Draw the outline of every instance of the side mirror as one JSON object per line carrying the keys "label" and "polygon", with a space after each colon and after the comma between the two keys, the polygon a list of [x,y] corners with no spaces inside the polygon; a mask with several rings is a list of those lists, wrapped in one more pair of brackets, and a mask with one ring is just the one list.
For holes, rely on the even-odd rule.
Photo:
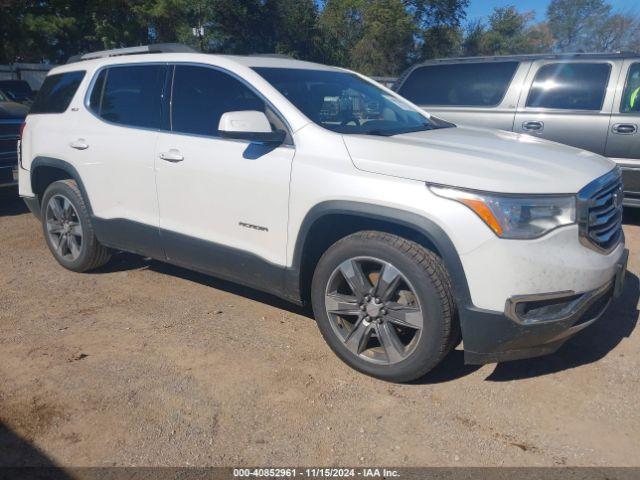
{"label": "side mirror", "polygon": [[280,144],[284,142],[286,136],[286,132],[279,130],[273,131],[269,122],[265,114],[259,111],[231,111],[223,114],[220,119],[218,129],[220,136],[224,138],[245,140],[262,143],[271,144]]}

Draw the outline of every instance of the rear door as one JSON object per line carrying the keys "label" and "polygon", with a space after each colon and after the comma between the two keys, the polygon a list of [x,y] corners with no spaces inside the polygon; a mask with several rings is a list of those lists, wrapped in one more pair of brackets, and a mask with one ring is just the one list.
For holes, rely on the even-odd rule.
{"label": "rear door", "polygon": [[631,60],[625,60],[620,78],[620,82],[614,102],[613,113],[611,117],[606,150],[606,155],[619,163],[623,170],[623,179],[627,200],[633,197],[640,199],[640,65],[640,58]]}
{"label": "rear door", "polygon": [[587,150],[600,154],[604,154],[616,83],[621,69],[617,62],[604,60],[563,61],[559,60],[540,60],[533,63],[526,81],[527,88],[521,96],[515,120],[514,131],[528,134]]}
{"label": "rear door", "polygon": [[429,64],[420,66],[411,71],[398,88],[399,94],[434,115],[457,124],[508,130],[512,129],[516,107],[520,93],[530,62],[506,61],[475,62],[448,64]]}
{"label": "rear door", "polygon": [[168,69],[168,65],[152,63],[107,66],[94,75],[85,103],[86,108],[78,109],[76,127],[67,133],[65,138],[69,157],[78,170],[87,191],[94,215],[105,222],[96,222],[97,228],[104,224],[100,239],[107,244],[114,244],[121,248],[162,258],[158,235],[158,206],[154,168],[154,159],[158,132],[162,125],[162,100]]}

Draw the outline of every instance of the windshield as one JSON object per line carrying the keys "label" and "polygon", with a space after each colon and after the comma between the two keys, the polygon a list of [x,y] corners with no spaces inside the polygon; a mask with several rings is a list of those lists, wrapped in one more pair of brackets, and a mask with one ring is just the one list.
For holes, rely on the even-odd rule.
{"label": "windshield", "polygon": [[430,130],[452,125],[428,117],[408,104],[356,75],[346,72],[318,70],[255,67],[254,70],[269,82],[310,119],[321,126],[338,133],[379,135],[388,136],[412,132]]}

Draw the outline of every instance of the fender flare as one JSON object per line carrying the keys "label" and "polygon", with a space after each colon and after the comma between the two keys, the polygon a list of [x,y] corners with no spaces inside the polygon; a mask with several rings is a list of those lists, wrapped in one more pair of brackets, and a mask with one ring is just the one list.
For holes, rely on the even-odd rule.
{"label": "fender flare", "polygon": [[460,307],[471,307],[472,303],[465,273],[458,253],[450,238],[443,229],[430,219],[414,213],[394,208],[358,202],[337,200],[323,202],[314,206],[306,215],[299,230],[294,249],[292,265],[292,270],[301,273],[302,257],[309,232],[316,221],[325,216],[335,214],[350,215],[397,225],[413,230],[422,235],[436,247],[450,275],[456,301]]}
{"label": "fender flare", "polygon": [[85,202],[90,214],[93,215],[93,211],[85,188],[79,173],[75,167],[66,161],[51,157],[38,156],[32,161],[30,169],[30,181],[32,190],[35,194],[35,179],[38,177],[36,173],[40,167],[53,167],[64,171],[69,174],[72,179],[75,180],[83,196]]}

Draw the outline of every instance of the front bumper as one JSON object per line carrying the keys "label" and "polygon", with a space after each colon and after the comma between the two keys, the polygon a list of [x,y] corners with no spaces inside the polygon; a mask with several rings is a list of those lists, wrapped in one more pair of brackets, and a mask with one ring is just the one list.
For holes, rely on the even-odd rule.
{"label": "front bumper", "polygon": [[506,301],[505,312],[495,312],[474,307],[462,309],[460,316],[464,337],[465,363],[480,364],[522,359],[554,353],[568,339],[593,323],[604,314],[614,298],[620,295],[625,275],[628,250],[625,251],[616,265],[616,274],[599,288],[578,294],[571,291],[541,295],[531,295],[512,297]]}

